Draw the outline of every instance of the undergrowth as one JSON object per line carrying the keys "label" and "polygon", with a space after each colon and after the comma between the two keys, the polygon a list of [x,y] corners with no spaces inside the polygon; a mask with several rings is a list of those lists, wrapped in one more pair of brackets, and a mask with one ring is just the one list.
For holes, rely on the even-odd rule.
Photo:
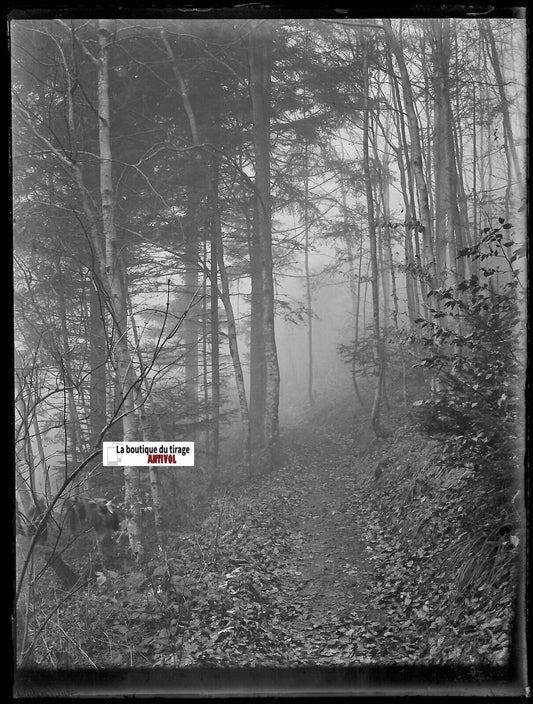
{"label": "undergrowth", "polygon": [[480,485],[478,473],[472,463],[451,464],[439,444],[426,438],[410,425],[396,430],[390,451],[375,458],[374,468],[379,458],[385,469],[370,494],[368,529],[364,538],[375,547],[372,558],[376,567],[376,599],[386,610],[392,626],[404,642],[412,644],[412,659],[420,663],[472,665],[506,665],[509,657],[513,622],[515,615],[515,594],[523,537],[522,520],[517,506],[502,506]]}
{"label": "undergrowth", "polygon": [[287,549],[286,481],[269,483],[269,501],[262,493],[246,492],[237,499],[224,495],[215,500],[210,514],[197,531],[176,535],[166,552],[159,551],[143,569],[133,567],[124,573],[104,569],[82,590],[65,603],[40,640],[36,659],[42,667],[70,667],[81,668],[210,665],[267,663],[276,664],[280,641],[276,624],[282,624],[288,606],[283,596],[282,580],[287,577],[285,568],[277,566]]}

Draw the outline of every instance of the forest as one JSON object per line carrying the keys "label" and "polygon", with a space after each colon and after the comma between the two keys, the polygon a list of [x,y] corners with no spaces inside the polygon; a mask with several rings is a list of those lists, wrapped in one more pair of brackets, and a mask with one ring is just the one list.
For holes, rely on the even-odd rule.
{"label": "forest", "polygon": [[[437,17],[401,19],[15,19],[10,22],[14,345],[14,653],[20,688],[26,672],[118,671],[274,668],[280,672],[308,668],[418,668],[446,681],[520,681],[525,654],[526,456],[526,21],[520,17]],[[193,466],[161,456],[145,465],[107,462],[103,443],[138,443],[159,452],[193,443]]]}

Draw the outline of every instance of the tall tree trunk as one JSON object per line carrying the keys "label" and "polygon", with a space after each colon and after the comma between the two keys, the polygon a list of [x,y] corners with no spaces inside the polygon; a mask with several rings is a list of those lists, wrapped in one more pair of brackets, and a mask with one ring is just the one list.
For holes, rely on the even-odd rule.
{"label": "tall tree trunk", "polygon": [[265,379],[264,434],[265,438],[263,468],[268,471],[277,465],[279,457],[279,420],[278,413],[280,380],[274,326],[274,291],[272,246],[270,175],[270,119],[272,28],[269,22],[263,24],[254,22],[250,37],[249,55],[250,83],[255,161],[256,225],[261,254],[262,273],[263,337],[265,368]]}
{"label": "tall tree trunk", "polygon": [[259,238],[257,197],[254,201],[254,216],[250,230],[249,247],[251,284],[250,352],[250,425],[252,449],[253,454],[260,453],[265,443],[264,428],[264,422],[266,391],[266,369],[263,318],[263,274],[261,243]]}
{"label": "tall tree trunk", "polygon": [[404,247],[404,253],[406,266],[405,277],[406,292],[409,322],[412,329],[415,325],[414,321],[419,315],[419,311],[416,287],[416,280],[413,272],[413,268],[416,264],[412,244],[411,225],[407,224],[410,221],[406,220],[405,238]]}
{"label": "tall tree trunk", "polygon": [[[115,349],[115,363],[121,396],[120,412],[123,416],[123,441],[137,441],[137,425],[134,410],[134,400],[133,389],[136,382],[128,345],[127,332],[127,309],[121,269],[124,265],[118,246],[114,215],[114,189],[112,168],[113,164],[111,144],[109,66],[109,48],[113,30],[113,20],[98,20],[99,57],[98,62],[98,93],[100,189],[103,228],[105,239],[105,256],[107,280],[109,284],[110,302],[113,320],[113,338]],[[127,529],[131,550],[137,559],[142,560],[144,556],[144,546],[140,520],[140,509],[141,501],[139,472],[137,467],[124,467],[124,481]]]}
{"label": "tall tree trunk", "polygon": [[218,288],[218,254],[219,242],[222,238],[221,231],[218,199],[219,197],[219,170],[218,158],[215,157],[211,165],[211,186],[209,196],[209,205],[211,225],[210,242],[210,327],[211,349],[211,432],[211,446],[212,468],[213,472],[217,471],[218,463],[220,420],[220,379],[219,356],[219,326],[218,303],[219,299]]}
{"label": "tall tree trunk", "polygon": [[439,286],[444,286],[446,282],[447,261],[449,238],[448,206],[450,198],[448,188],[449,184],[447,176],[449,168],[447,148],[447,128],[445,120],[445,85],[446,77],[444,73],[447,67],[447,62],[443,55],[444,51],[442,33],[442,20],[430,20],[430,33],[433,29],[433,71],[434,109],[435,122],[433,146],[434,151],[433,160],[435,165],[434,174],[435,252],[437,281]]}
{"label": "tall tree trunk", "polygon": [[389,286],[389,281],[386,274],[383,257],[383,228],[384,224],[383,203],[382,176],[382,166],[379,158],[373,124],[369,124],[369,138],[372,146],[374,175],[375,184],[370,178],[370,186],[372,190],[372,198],[374,210],[374,216],[376,224],[376,240],[378,264],[378,269],[380,273],[382,292],[382,305],[381,309],[382,323],[384,329],[388,328],[389,304],[390,295]]}
{"label": "tall tree trunk", "polygon": [[[389,150],[388,145],[386,143],[384,151],[381,169],[382,176],[381,183],[383,213],[384,225],[384,243],[386,266],[390,280],[392,304],[392,315],[394,327],[398,328],[399,305],[393,257],[391,232],[390,213],[389,170]],[[386,126],[389,123],[388,116]]]}
{"label": "tall tree trunk", "polygon": [[358,262],[358,274],[356,275],[354,270],[355,260],[355,255],[352,245],[352,238],[355,234],[351,229],[348,216],[347,198],[346,185],[341,172],[340,179],[341,193],[343,209],[343,219],[345,239],[349,262],[349,277],[352,306],[352,312],[354,323],[354,344],[351,362],[351,376],[355,394],[362,408],[366,408],[366,404],[360,392],[357,377],[358,346],[359,330],[360,300],[362,261],[362,244],[363,242],[362,231],[360,233],[360,242]]}
{"label": "tall tree trunk", "polygon": [[221,289],[217,290],[225,309],[227,321],[229,350],[233,365],[240,410],[243,439],[243,461],[245,472],[249,476],[251,472],[251,443],[250,416],[242,366],[239,352],[236,322],[230,295],[230,285],[224,258],[224,245],[220,217],[218,189],[218,163],[215,156],[212,167],[215,173],[212,180],[213,186],[211,216],[212,238],[215,244]]}
{"label": "tall tree trunk", "polygon": [[522,173],[514,139],[509,112],[509,103],[505,91],[505,84],[502,72],[495,40],[489,20],[478,20],[482,35],[487,45],[489,55],[494,72],[495,77],[500,98],[504,129],[504,146],[508,162],[513,164],[515,175],[519,188],[522,189]]}
{"label": "tall tree trunk", "polygon": [[65,441],[68,455],[74,467],[78,464],[81,447],[81,425],[74,393],[75,389],[74,376],[71,367],[65,297],[61,277],[60,265],[57,261],[55,266],[58,285],[56,289],[58,300],[59,330],[58,350],[59,364],[62,371],[68,404],[68,415],[66,421],[66,434]]}
{"label": "tall tree trunk", "polygon": [[[153,442],[154,438],[152,434],[153,429],[148,427],[146,416],[146,409],[150,391],[150,383],[146,373],[146,368],[140,346],[140,340],[129,294],[126,288],[126,299],[133,337],[134,346],[139,366],[141,384],[145,394],[144,401],[138,404],[138,414],[143,442]],[[152,504],[154,519],[154,528],[158,543],[161,547],[165,548],[167,543],[166,520],[166,515],[164,497],[159,470],[156,466],[150,465],[148,469]],[[163,433],[159,415],[156,415],[157,437],[158,441],[164,441]],[[138,399],[140,396],[140,388],[137,387]]]}
{"label": "tall tree trunk", "polygon": [[[197,422],[199,418],[199,408],[198,404],[199,396],[200,363],[199,356],[199,321],[196,315],[189,314],[184,321],[183,328],[183,336],[185,356],[184,378],[190,414]],[[186,268],[183,285],[181,289],[184,301],[188,301],[193,297],[199,286],[198,259],[198,250],[199,242],[196,219],[199,209],[199,203],[195,203],[190,210],[186,232],[184,263]],[[192,432],[191,442],[196,440],[196,432]]]}
{"label": "tall tree trunk", "polygon": [[388,53],[388,65],[393,81],[393,102],[396,114],[394,118],[396,128],[396,132],[399,136],[399,144],[396,152],[405,212],[405,230],[404,253],[406,269],[405,274],[405,281],[409,321],[412,329],[414,326],[414,321],[419,315],[416,269],[417,265],[413,250],[413,232],[416,220],[416,212],[411,170],[409,166],[409,152],[402,113],[402,105],[398,83],[393,74],[391,57]]}
{"label": "tall tree trunk", "polygon": [[435,265],[433,249],[433,232],[427,185],[423,168],[423,158],[418,119],[414,104],[414,99],[410,80],[401,46],[392,28],[390,20],[384,19],[383,24],[386,36],[390,47],[394,54],[400,73],[404,104],[406,112],[411,145],[411,164],[418,193],[420,220],[420,226],[422,230],[424,255],[424,266],[427,272],[428,280],[431,287],[435,287],[436,279]]}
{"label": "tall tree trunk", "polygon": [[477,157],[477,132],[476,109],[476,82],[474,79],[472,82],[473,108],[472,129],[472,161],[473,183],[472,187],[473,213],[473,228],[474,238],[477,238],[478,232],[478,195],[477,172],[477,166],[478,162]]}
{"label": "tall tree trunk", "polygon": [[[208,457],[212,458],[211,433],[210,424],[212,421],[212,412],[210,400],[210,368],[212,364],[210,357],[208,345],[210,336],[208,330],[210,326],[211,315],[208,312],[208,299],[210,299],[208,292],[208,277],[204,275],[202,290],[202,328],[201,337],[202,345],[201,352],[203,403],[204,407],[203,416],[205,418],[204,441],[205,446]],[[202,260],[206,269],[208,258],[208,244],[205,237],[202,243]]]}
{"label": "tall tree trunk", "polygon": [[382,437],[381,418],[380,420],[383,385],[383,349],[380,325],[379,294],[379,274],[374,200],[370,167],[370,153],[369,149],[370,137],[370,115],[368,59],[365,47],[365,55],[363,71],[364,91],[363,136],[363,171],[365,186],[368,220],[368,228],[370,251],[371,281],[373,321],[374,353],[375,362],[377,369],[377,376],[375,394],[371,414],[371,423],[376,437]]}
{"label": "tall tree trunk", "polygon": [[[93,274],[91,280],[89,302],[89,341],[90,378],[89,401],[89,440],[91,448],[96,447],[100,434],[106,423],[106,363],[108,358],[106,346],[105,325],[105,311],[102,299]],[[89,476],[89,484],[92,488],[96,488],[98,482],[92,471]]]}
{"label": "tall tree trunk", "polygon": [[[436,200],[439,205],[436,214],[437,229],[436,236],[436,244],[438,271],[441,286],[447,284],[447,273],[457,274],[457,262],[456,255],[457,245],[461,247],[463,238],[461,228],[462,224],[458,204],[458,182],[456,166],[456,152],[453,134],[454,125],[449,82],[451,45],[450,28],[450,19],[436,20],[432,25],[434,36],[435,98],[435,113],[436,117],[435,134],[436,156],[435,160],[437,177],[435,182]],[[462,273],[462,262],[459,266]]]}
{"label": "tall tree trunk", "polygon": [[[305,278],[307,329],[307,343],[308,373],[307,384],[308,398],[310,406],[314,406],[313,341],[313,320],[312,299],[311,282],[309,262],[309,231],[310,227],[309,218],[309,139],[305,135],[303,149],[303,163],[304,195],[303,211],[304,227],[304,264]],[[309,110],[309,98],[306,85],[304,83],[303,94],[303,107],[302,112],[304,121],[307,121]],[[310,35],[307,31],[305,38],[305,52],[307,53],[310,49]],[[307,76],[304,81],[307,82]]]}
{"label": "tall tree trunk", "polygon": [[[253,211],[250,215],[250,208],[245,206],[248,200],[246,189],[241,181],[241,193],[245,208],[246,235],[250,266],[251,292],[250,296],[249,389],[249,436],[251,457],[260,452],[264,444],[264,417],[266,390],[266,374],[264,354],[263,331],[262,321],[263,315],[263,276],[261,260],[261,249],[258,236],[257,217],[258,200],[255,193],[251,199]],[[238,153],[239,167],[241,171],[244,167],[243,151],[242,146]],[[253,465],[250,464],[250,473]]]}
{"label": "tall tree trunk", "polygon": [[[198,322],[192,315],[188,315],[184,323],[185,363],[185,383],[191,406],[190,412],[196,417],[198,415],[199,377]],[[198,251],[199,244],[197,218],[200,207],[200,198],[194,197],[190,203],[188,215],[184,229],[185,245],[185,254],[184,258],[186,267],[184,289],[187,299],[191,298],[198,289]],[[160,33],[165,50],[170,60],[170,64],[176,80],[177,86],[176,90],[181,98],[189,125],[192,143],[197,149],[193,168],[201,172],[205,167],[200,149],[199,128],[195,113],[190,100],[188,88],[180,70],[179,65],[166,32],[163,28]],[[194,434],[193,440],[197,439]]]}
{"label": "tall tree trunk", "polygon": [[398,300],[393,269],[390,229],[390,218],[388,172],[388,150],[386,145],[383,151],[383,160],[381,160],[378,151],[377,137],[374,133],[372,139],[374,159],[378,172],[378,180],[377,189],[379,193],[378,204],[379,202],[378,229],[379,235],[378,240],[379,256],[383,293],[383,327],[385,331],[389,328],[390,302],[391,298],[393,303],[392,315],[395,327],[397,327],[398,313]]}
{"label": "tall tree trunk", "polygon": [[308,140],[306,139],[304,145],[304,266],[306,281],[307,332],[308,340],[308,397],[310,406],[314,406],[313,379],[313,319],[312,302],[311,283],[309,261],[309,169]]}

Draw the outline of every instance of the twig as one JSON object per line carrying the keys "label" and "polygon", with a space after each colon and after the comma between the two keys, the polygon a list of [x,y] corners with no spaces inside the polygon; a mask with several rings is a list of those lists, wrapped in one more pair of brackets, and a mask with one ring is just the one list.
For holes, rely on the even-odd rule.
{"label": "twig", "polygon": [[63,628],[58,622],[54,624],[63,634],[86,658],[93,666],[96,669],[98,669],[97,665],[93,661],[83,649]]}
{"label": "twig", "polygon": [[214,563],[217,558],[218,544],[218,540],[219,536],[222,517],[225,507],[225,501],[227,493],[227,489],[225,489],[224,493],[221,507],[219,512],[217,524],[215,534],[212,545],[212,559]]}
{"label": "twig", "polygon": [[46,626],[53,616],[59,609],[71,596],[85,586],[90,582],[87,581],[74,588],[63,597],[60,601],[52,610],[41,625],[34,637],[33,643],[30,646],[22,658],[21,667],[25,665],[34,649],[38,638]]}

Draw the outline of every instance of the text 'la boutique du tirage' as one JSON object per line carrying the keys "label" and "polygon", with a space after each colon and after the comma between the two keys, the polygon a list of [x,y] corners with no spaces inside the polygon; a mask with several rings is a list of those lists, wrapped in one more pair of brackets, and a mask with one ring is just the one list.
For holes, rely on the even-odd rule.
{"label": "text 'la boutique du tirage'", "polygon": [[103,466],[147,466],[155,464],[167,466],[194,466],[194,442],[115,442],[103,442]]}

